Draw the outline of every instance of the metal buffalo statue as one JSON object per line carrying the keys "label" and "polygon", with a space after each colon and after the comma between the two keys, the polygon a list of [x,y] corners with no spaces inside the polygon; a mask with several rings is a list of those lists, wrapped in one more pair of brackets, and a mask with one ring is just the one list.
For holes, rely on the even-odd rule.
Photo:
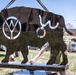
{"label": "metal buffalo statue", "polygon": [[6,56],[5,57],[2,61],[3,62],[7,62],[9,58],[9,54],[10,56],[13,52],[21,50],[20,51],[22,52],[24,59],[22,62],[25,63],[28,61],[28,57],[27,59],[28,54],[28,50],[27,46],[29,45],[33,46],[40,47],[47,42],[49,42],[51,48],[50,53],[51,51],[51,55],[49,61],[48,60],[47,64],[51,64],[55,63],[56,59],[59,54],[59,52],[62,52],[63,56],[63,60],[61,64],[67,64],[68,62],[67,56],[64,53],[65,49],[66,51],[66,46],[63,40],[63,28],[71,35],[73,34],[66,29],[64,20],[63,16],[55,14],[51,12],[44,11],[40,9],[25,7],[12,7],[14,8],[5,9],[0,12],[0,30],[1,28],[0,33],[0,44],[2,44],[6,46],[7,48]]}

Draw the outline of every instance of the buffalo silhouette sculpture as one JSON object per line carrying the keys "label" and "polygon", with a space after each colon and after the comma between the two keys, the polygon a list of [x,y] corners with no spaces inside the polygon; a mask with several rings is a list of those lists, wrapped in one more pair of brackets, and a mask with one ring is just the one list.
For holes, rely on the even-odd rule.
{"label": "buffalo silhouette sculpture", "polygon": [[[13,52],[18,51],[20,50],[22,53],[24,60],[23,59],[22,63],[26,63],[28,60],[28,50],[27,46],[29,45],[33,46],[40,47],[47,42],[49,42],[49,44],[51,48],[50,53],[51,51],[51,55],[49,61],[48,60],[47,64],[54,64],[56,60],[56,59],[60,52],[62,52],[63,56],[63,60],[61,64],[67,64],[68,62],[67,56],[64,53],[64,52],[66,49],[66,45],[63,40],[63,27],[70,35],[74,35],[69,31],[68,31],[65,25],[65,22],[63,16],[57,14],[51,13],[53,12],[48,12],[40,9],[27,7],[12,7],[14,8],[5,9],[0,12],[0,29],[1,27],[0,34],[0,44],[2,44],[6,46],[7,48],[6,55],[4,59],[3,58],[2,62],[8,62],[9,57]],[[17,21],[12,21],[15,20]]]}

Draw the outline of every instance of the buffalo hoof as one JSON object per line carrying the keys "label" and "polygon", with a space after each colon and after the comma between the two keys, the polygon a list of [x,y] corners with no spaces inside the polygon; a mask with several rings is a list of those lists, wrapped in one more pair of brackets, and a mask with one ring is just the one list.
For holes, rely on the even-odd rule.
{"label": "buffalo hoof", "polygon": [[0,62],[4,63],[8,63],[8,60],[3,60]]}
{"label": "buffalo hoof", "polygon": [[21,62],[23,64],[28,62],[28,59],[24,60]]}
{"label": "buffalo hoof", "polygon": [[66,65],[67,63],[68,62],[63,62],[59,65]]}

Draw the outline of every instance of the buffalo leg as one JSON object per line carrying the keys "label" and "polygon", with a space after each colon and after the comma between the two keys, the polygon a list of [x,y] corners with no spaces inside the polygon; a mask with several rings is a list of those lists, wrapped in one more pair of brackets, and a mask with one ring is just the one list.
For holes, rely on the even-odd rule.
{"label": "buffalo leg", "polygon": [[24,59],[22,62],[22,63],[26,63],[28,60],[28,56],[27,58],[28,54],[28,50],[29,49],[25,48],[26,49],[21,51]]}
{"label": "buffalo leg", "polygon": [[67,54],[66,56],[63,51],[62,55],[63,53],[63,60],[61,64],[62,65],[66,65],[68,62]]}
{"label": "buffalo leg", "polygon": [[48,60],[47,65],[54,64],[56,63],[57,57],[59,54],[61,52],[54,47],[51,47],[51,55],[49,61]]}
{"label": "buffalo leg", "polygon": [[64,53],[67,49],[66,46],[67,45],[63,42],[61,45],[60,50],[62,50],[62,60],[64,60],[60,63],[63,65],[66,65],[68,62],[67,54],[66,56]]}
{"label": "buffalo leg", "polygon": [[8,50],[7,49],[6,54],[5,58],[1,61],[4,62],[8,62],[9,61],[9,57],[12,53],[13,54],[12,50]]}

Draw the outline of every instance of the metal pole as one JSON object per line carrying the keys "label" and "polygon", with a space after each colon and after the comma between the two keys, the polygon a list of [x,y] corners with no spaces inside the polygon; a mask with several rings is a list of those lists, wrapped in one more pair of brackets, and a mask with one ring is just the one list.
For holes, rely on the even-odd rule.
{"label": "metal pole", "polygon": [[41,5],[44,10],[49,12],[49,11],[45,6],[40,0],[37,0],[37,2]]}
{"label": "metal pole", "polygon": [[15,3],[15,0],[11,0],[5,7],[4,9],[7,9],[14,1]]}

